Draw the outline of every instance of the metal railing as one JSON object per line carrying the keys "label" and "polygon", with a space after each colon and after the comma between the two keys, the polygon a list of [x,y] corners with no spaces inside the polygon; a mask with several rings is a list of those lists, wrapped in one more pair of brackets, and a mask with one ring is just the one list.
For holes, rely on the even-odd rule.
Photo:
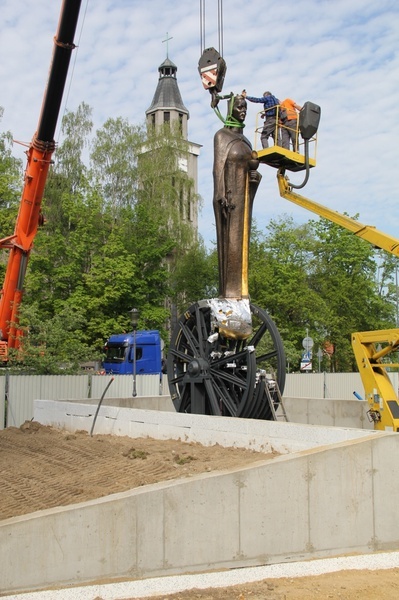
{"label": "metal railing", "polygon": [[[264,118],[264,111],[259,111],[256,116],[255,134],[254,137],[253,149],[257,151],[262,150],[260,139],[264,124],[262,121]],[[293,129],[280,121],[280,108],[279,104],[276,108],[275,124],[274,129],[274,138],[277,142],[276,146],[282,148],[281,137],[281,132],[285,129]],[[298,154],[304,154],[304,142],[300,136],[299,125],[299,117],[296,121],[295,134],[295,144],[298,149]],[[317,146],[317,132],[314,137],[309,140],[309,147],[311,151],[309,155],[311,159],[316,160]],[[273,145],[273,137],[268,138],[269,147]]]}

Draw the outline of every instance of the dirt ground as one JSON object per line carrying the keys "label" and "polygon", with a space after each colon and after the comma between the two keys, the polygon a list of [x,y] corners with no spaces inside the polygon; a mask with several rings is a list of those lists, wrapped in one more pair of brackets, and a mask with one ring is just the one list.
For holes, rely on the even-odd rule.
{"label": "dirt ground", "polygon": [[[344,571],[311,577],[272,579],[256,583],[245,584],[228,588],[201,590],[192,590],[174,594],[158,596],[156,600],[299,600],[397,600],[399,596],[399,569],[382,571]],[[137,598],[129,600],[144,600]]]}
{"label": "dirt ground", "polygon": [[[0,506],[0,520],[33,512],[39,510],[81,502],[164,480],[170,480],[205,472],[216,471],[248,465],[273,456],[245,449],[224,448],[220,446],[205,447],[199,444],[170,440],[162,441],[150,439],[95,435],[91,438],[87,432],[68,433],[33,422],[27,422],[19,428],[10,427],[0,432],[0,469],[1,483]],[[344,571],[312,577],[268,580],[226,588],[202,590],[193,590],[158,597],[163,600],[360,600],[397,600],[399,596],[399,568],[380,571]]]}
{"label": "dirt ground", "polygon": [[217,471],[251,464],[258,460],[264,460],[274,455],[237,448],[224,448],[218,445],[210,447],[178,441],[99,435],[91,436],[82,430],[73,434],[31,421],[18,428],[10,427],[0,432],[0,471],[1,477],[0,520],[44,509],[81,502],[157,482],[182,478],[205,472]]}

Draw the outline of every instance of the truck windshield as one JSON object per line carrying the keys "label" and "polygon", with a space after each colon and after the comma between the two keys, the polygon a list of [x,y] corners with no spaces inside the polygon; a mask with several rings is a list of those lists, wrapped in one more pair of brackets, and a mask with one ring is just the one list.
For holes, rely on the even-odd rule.
{"label": "truck windshield", "polygon": [[116,363],[123,362],[125,357],[125,353],[127,348],[126,345],[109,345],[105,347],[105,357],[104,362]]}

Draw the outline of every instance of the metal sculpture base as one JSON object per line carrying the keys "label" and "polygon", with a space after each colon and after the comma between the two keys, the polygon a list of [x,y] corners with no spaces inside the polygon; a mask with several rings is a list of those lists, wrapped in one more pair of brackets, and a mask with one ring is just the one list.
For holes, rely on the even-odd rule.
{"label": "metal sculpture base", "polygon": [[220,298],[216,298],[207,301],[211,309],[211,328],[218,331],[221,335],[227,338],[238,339],[246,339],[252,334],[252,321],[250,309],[250,304],[248,299],[235,300]]}
{"label": "metal sculpture base", "polygon": [[234,339],[224,336],[215,325],[211,307],[211,300],[201,300],[191,306],[180,318],[178,324],[173,333],[167,359],[167,375],[172,400],[178,412],[274,420],[275,413],[270,406],[268,397],[272,397],[275,409],[279,402],[278,390],[282,394],[284,389],[286,360],[281,337],[274,323],[267,312],[250,303],[252,319],[252,332],[247,339]]}

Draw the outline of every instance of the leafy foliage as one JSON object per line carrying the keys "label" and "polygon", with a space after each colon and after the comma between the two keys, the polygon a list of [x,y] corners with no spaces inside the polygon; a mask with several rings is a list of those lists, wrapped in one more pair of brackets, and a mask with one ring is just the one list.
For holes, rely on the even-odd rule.
{"label": "leafy foliage", "polygon": [[[277,325],[284,340],[288,360],[291,365],[299,365],[303,350],[302,341],[308,330],[315,342],[315,352],[319,347],[323,352],[323,369],[335,371],[356,371],[351,345],[352,332],[392,327],[394,306],[381,292],[377,285],[375,251],[368,243],[335,224],[323,219],[296,226],[290,217],[286,216],[269,224],[267,236],[263,236],[256,229],[253,233],[251,248],[250,288],[254,302],[267,308]],[[332,358],[324,350],[331,343],[335,350]],[[392,267],[386,270],[386,285],[392,273]]]}
{"label": "leafy foliage", "polygon": [[118,118],[114,119],[110,118],[106,122],[103,127],[96,132],[90,155],[90,161],[92,181],[100,191],[105,203],[112,208],[115,218],[117,218],[119,209],[130,206],[136,199],[138,181],[137,160],[145,139],[143,128],[130,125],[126,119]]}
{"label": "leafy foliage", "polygon": [[174,268],[170,275],[171,291],[171,296],[177,308],[178,315],[183,313],[186,308],[198,300],[205,298],[212,298],[216,296],[218,292],[218,274],[217,255],[216,251],[208,252],[201,240],[196,244],[192,245],[192,247],[176,261]]}
{"label": "leafy foliage", "polygon": [[[12,136],[11,132],[0,133],[0,239],[10,236],[14,233],[15,221],[18,213],[20,197],[21,192],[20,188],[22,180],[22,164],[20,160],[16,159],[12,156]],[[3,280],[7,261],[7,255],[3,253],[0,256],[0,276]],[[0,123],[3,114],[3,110],[0,106]]]}
{"label": "leafy foliage", "polygon": [[81,362],[94,359],[100,357],[93,354],[93,350],[80,340],[76,333],[84,327],[84,316],[68,307],[63,308],[51,318],[43,322],[37,304],[30,305],[25,304],[21,306],[20,317],[20,325],[24,334],[22,351],[11,352],[11,358],[8,365],[11,369],[23,366],[23,371],[39,374],[65,374],[74,373],[79,370]]}

